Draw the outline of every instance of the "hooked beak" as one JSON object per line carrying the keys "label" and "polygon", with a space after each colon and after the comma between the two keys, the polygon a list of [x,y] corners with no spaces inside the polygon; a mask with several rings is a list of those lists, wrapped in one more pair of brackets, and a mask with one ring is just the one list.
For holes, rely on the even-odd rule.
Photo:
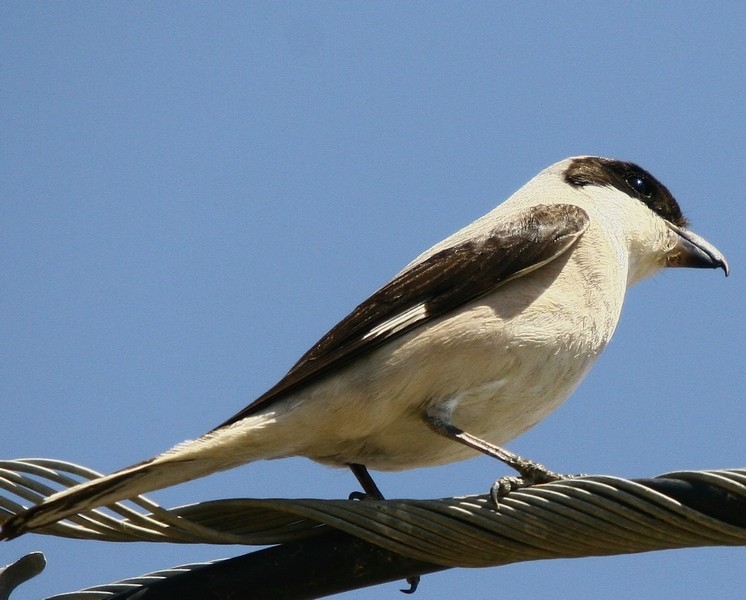
{"label": "hooked beak", "polygon": [[667,222],[668,227],[677,235],[677,243],[667,257],[666,262],[667,267],[714,268],[722,268],[727,277],[730,271],[727,260],[720,251],[707,241],[692,232]]}

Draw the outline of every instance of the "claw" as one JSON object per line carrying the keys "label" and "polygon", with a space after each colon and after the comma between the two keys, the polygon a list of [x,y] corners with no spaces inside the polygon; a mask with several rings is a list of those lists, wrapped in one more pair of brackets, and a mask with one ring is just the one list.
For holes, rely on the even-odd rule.
{"label": "claw", "polygon": [[507,495],[511,492],[525,487],[529,487],[530,483],[526,483],[522,478],[518,477],[509,476],[507,477],[502,477],[494,482],[490,489],[490,499],[495,506],[499,506],[499,500]]}
{"label": "claw", "polygon": [[405,594],[411,594],[415,593],[417,589],[421,579],[419,575],[415,576],[411,576],[406,578],[406,582],[410,585],[410,589],[401,589],[400,591]]}
{"label": "claw", "polygon": [[527,474],[522,477],[503,477],[495,481],[491,487],[489,493],[491,501],[495,506],[499,506],[499,500],[515,490],[527,488],[536,485],[560,480],[576,478],[579,475],[567,475],[555,473],[544,468],[540,465],[536,465],[538,468],[533,469]]}

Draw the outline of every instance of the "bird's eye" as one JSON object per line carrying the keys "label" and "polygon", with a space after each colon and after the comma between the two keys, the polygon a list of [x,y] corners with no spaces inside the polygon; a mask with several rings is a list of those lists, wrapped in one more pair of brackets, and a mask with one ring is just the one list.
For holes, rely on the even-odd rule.
{"label": "bird's eye", "polygon": [[645,197],[649,197],[653,194],[653,190],[648,180],[644,176],[633,174],[626,177],[627,184],[639,195]]}

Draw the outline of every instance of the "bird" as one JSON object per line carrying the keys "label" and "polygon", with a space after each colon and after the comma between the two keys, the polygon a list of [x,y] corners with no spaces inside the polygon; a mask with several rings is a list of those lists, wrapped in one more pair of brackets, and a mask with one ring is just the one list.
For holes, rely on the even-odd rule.
{"label": "bird", "polygon": [[719,268],[728,276],[729,264],[717,248],[691,231],[677,201],[663,184],[637,164],[598,156],[574,156],[550,165],[490,212],[425,251],[345,317],[302,356],[280,381],[242,410],[198,439],[183,442],[148,460],[54,494],[3,521],[0,539],[10,539],[82,512],[257,460],[302,456],[326,465],[350,468],[367,495],[383,498],[368,470],[396,471],[456,462],[483,453],[503,461],[520,474],[490,489],[495,497],[521,485],[539,484],[562,477],[540,464],[511,453],[501,446],[535,425],[563,403],[579,384],[614,334],[628,287],[668,267]]}

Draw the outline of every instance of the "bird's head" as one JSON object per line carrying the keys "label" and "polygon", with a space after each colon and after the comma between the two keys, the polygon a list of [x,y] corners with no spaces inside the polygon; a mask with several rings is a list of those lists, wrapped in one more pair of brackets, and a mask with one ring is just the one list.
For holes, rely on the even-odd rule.
{"label": "bird's head", "polygon": [[576,192],[581,192],[585,199],[584,206],[589,206],[602,219],[607,230],[617,234],[625,241],[629,257],[629,270],[628,283],[632,284],[666,267],[721,268],[727,277],[729,273],[729,266],[723,254],[711,244],[688,229],[688,223],[675,199],[666,187],[648,172],[635,164],[601,157],[584,156],[567,159],[561,163],[564,182]]}

